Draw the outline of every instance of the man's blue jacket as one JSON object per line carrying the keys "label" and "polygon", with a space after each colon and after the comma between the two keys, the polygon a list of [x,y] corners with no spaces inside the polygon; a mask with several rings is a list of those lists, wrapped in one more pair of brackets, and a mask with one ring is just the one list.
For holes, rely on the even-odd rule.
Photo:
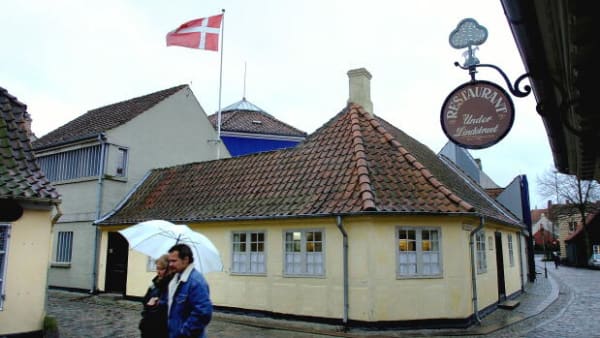
{"label": "man's blue jacket", "polygon": [[209,296],[209,288],[207,283],[202,274],[192,268],[188,275],[184,270],[178,283],[174,277],[169,287],[176,286],[169,312],[168,322],[169,332],[169,338],[181,338],[185,337],[202,338],[206,338],[206,328],[212,317],[213,308]]}

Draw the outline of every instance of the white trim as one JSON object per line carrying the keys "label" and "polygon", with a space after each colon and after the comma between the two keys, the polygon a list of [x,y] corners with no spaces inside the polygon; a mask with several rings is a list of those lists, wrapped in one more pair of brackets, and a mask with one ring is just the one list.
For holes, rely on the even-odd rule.
{"label": "white trim", "polygon": [[[267,255],[266,251],[267,243],[267,232],[264,230],[232,230],[230,238],[231,257],[230,266],[230,275],[246,275],[265,276],[267,273]],[[258,272],[246,271],[234,271],[234,263],[235,255],[234,244],[242,242],[234,242],[234,236],[237,234],[245,234],[246,238],[245,242],[246,248],[243,252],[239,251],[241,253],[245,254],[248,259],[245,263],[245,267],[248,271],[252,264],[249,260],[252,252],[251,249],[252,242],[251,238],[252,234],[263,234],[263,241],[262,239],[263,246],[263,250],[261,251],[263,258],[263,271]]]}
{"label": "white trim", "polygon": [[0,229],[4,228],[6,229],[5,238],[4,236],[5,242],[5,247],[3,260],[2,265],[2,271],[0,271],[0,311],[2,311],[4,306],[6,283],[5,284],[8,262],[8,257],[11,232],[11,224],[7,223],[0,223]]}
{"label": "white trim", "polygon": [[[432,226],[401,226],[399,225],[395,227],[394,236],[395,257],[396,267],[395,267],[397,279],[407,279],[430,278],[443,278],[443,265],[442,234],[442,230],[440,226],[430,227]],[[401,230],[415,230],[415,262],[417,270],[415,274],[400,274],[400,257],[401,253],[399,245],[399,235]],[[439,272],[435,274],[426,274],[422,272],[424,264],[423,261],[424,253],[429,252],[422,250],[423,241],[422,236],[423,231],[437,231],[438,236],[437,240],[438,246],[437,253],[438,251],[438,264]]]}
{"label": "white trim", "polygon": [[259,138],[265,140],[270,140],[291,141],[302,141],[306,139],[306,137],[298,136],[277,135],[273,134],[254,133],[248,132],[239,132],[225,131],[221,130],[221,137],[226,136],[244,138],[249,138],[254,139]]}
{"label": "white trim", "polygon": [[[304,229],[284,229],[282,232],[283,256],[282,262],[283,274],[284,277],[297,277],[320,278],[325,278],[326,274],[326,245],[325,230],[321,228],[308,228]],[[320,253],[321,259],[321,268],[320,266],[321,273],[310,273],[306,272],[308,252],[306,250],[306,232],[317,232],[321,234],[321,249]],[[300,243],[301,267],[304,271],[296,273],[287,271],[286,257],[287,253],[286,248],[286,233],[300,232],[301,234]]]}

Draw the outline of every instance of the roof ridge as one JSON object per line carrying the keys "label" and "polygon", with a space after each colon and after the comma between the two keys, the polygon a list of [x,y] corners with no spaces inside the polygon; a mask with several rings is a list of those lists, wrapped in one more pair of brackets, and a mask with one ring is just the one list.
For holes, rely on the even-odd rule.
{"label": "roof ridge", "polygon": [[360,128],[359,113],[365,115],[367,114],[360,105],[350,103],[349,107],[350,111],[350,120],[352,136],[352,151],[354,155],[357,172],[359,188],[359,194],[362,201],[362,206],[363,210],[377,210],[374,202],[375,196],[371,183],[367,159],[363,142],[363,136]]}
{"label": "roof ridge", "polygon": [[146,94],[123,100],[88,110],[87,112],[100,110],[102,109],[106,109],[110,107],[121,105],[128,103],[137,102],[154,96],[158,96],[160,94],[172,91],[174,92],[165,97],[155,102],[154,105],[150,106],[147,110],[155,106],[159,103],[165,100],[169,97],[173,95],[180,90],[189,86],[186,84],[182,84],[173,87],[156,91]]}
{"label": "roof ridge", "polygon": [[435,177],[433,175],[430,170],[425,167],[416,157],[399,142],[395,138],[395,137],[382,126],[375,116],[360,109],[368,120],[372,127],[383,136],[388,143],[397,148],[400,153],[406,160],[409,163],[420,172],[423,177],[436,189],[452,202],[469,211],[475,210],[474,206],[461,198],[453,192]]}

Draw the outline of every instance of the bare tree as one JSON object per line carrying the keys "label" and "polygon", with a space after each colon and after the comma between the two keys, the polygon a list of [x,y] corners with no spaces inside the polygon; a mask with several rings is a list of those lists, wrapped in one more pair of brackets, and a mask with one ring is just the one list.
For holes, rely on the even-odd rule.
{"label": "bare tree", "polygon": [[557,203],[564,201],[565,205],[563,210],[567,211],[571,215],[578,214],[583,228],[586,254],[586,258],[591,256],[591,248],[588,230],[585,225],[587,215],[598,210],[598,204],[594,203],[600,199],[600,185],[596,180],[587,181],[581,180],[574,175],[561,174],[554,169],[550,169],[537,178],[538,188],[538,193],[545,198],[555,198]]}

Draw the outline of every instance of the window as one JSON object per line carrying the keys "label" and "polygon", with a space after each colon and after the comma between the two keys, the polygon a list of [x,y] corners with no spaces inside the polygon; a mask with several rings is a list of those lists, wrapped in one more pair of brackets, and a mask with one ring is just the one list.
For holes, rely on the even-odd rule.
{"label": "window", "polygon": [[55,262],[60,263],[71,263],[72,254],[73,236],[73,231],[59,231],[57,238],[57,248],[56,253]]}
{"label": "window", "polygon": [[486,250],[486,243],[485,232],[482,230],[476,233],[476,253],[477,273],[483,273],[487,271]]}
{"label": "window", "polygon": [[508,234],[508,245],[509,259],[509,263],[511,267],[514,266],[514,256],[513,245],[512,234]]}
{"label": "window", "polygon": [[231,272],[238,274],[266,274],[265,255],[265,232],[234,232],[232,235],[232,265]]}
{"label": "window", "polygon": [[600,254],[600,245],[594,245],[593,244],[592,249],[593,254]]}
{"label": "window", "polygon": [[119,147],[117,150],[116,168],[115,171],[116,176],[125,177],[126,175],[127,163],[128,153],[127,155],[127,150],[128,149]]}
{"label": "window", "polygon": [[6,224],[0,224],[0,310],[4,309],[3,308],[3,303],[5,296],[5,286],[6,270],[8,255],[8,241],[9,235],[10,225]]}
{"label": "window", "polygon": [[398,245],[397,258],[397,273],[398,277],[428,276],[441,276],[442,269],[441,264],[440,237],[440,229],[418,228],[399,228],[397,232]]}
{"label": "window", "polygon": [[63,152],[45,156],[39,156],[38,161],[42,170],[50,181],[57,181],[73,179],[84,177],[91,177],[99,175],[99,171],[101,158],[101,146],[98,145],[89,147],[73,150]]}
{"label": "window", "polygon": [[315,276],[324,276],[324,256],[323,252],[324,236],[323,232],[318,230],[301,230],[297,231],[285,231],[284,236],[285,248],[284,275]]}
{"label": "window", "polygon": [[149,272],[156,272],[156,266],[155,262],[157,260],[149,256],[147,258],[146,270]]}
{"label": "window", "polygon": [[574,232],[576,230],[577,222],[573,221],[569,221],[568,223],[569,227],[569,232]]}

